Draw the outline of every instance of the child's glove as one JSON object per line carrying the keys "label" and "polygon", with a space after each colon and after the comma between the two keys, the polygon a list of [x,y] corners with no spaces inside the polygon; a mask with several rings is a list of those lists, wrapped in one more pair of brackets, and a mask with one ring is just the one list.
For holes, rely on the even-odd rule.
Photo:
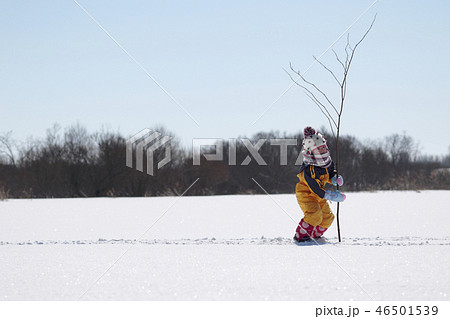
{"label": "child's glove", "polygon": [[331,181],[334,186],[338,186],[336,185],[342,186],[344,183],[343,177],[341,175],[337,176],[336,175],[332,177]]}
{"label": "child's glove", "polygon": [[343,202],[346,198],[346,196],[338,191],[328,191],[328,189],[325,193],[324,199],[337,202]]}

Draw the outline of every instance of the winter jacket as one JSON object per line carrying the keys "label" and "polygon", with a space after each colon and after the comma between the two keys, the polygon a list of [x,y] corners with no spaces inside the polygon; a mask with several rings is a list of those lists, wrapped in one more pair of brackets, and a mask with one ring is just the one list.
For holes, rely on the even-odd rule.
{"label": "winter jacket", "polygon": [[324,198],[325,194],[325,183],[331,183],[332,177],[336,174],[333,161],[328,168],[323,168],[316,166],[303,164],[300,168],[300,173],[297,175],[300,181],[297,185],[296,190],[296,194],[298,199],[300,200],[300,196],[316,195],[320,198]]}

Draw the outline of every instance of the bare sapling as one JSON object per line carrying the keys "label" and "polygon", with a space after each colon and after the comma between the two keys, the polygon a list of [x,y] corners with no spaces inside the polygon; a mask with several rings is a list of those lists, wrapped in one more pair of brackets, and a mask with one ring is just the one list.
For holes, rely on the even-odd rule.
{"label": "bare sapling", "polygon": [[[356,42],[355,46],[350,44],[350,34],[347,34],[346,44],[344,50],[344,54],[339,55],[335,50],[332,50],[338,63],[341,67],[341,74],[337,75],[337,73],[313,56],[315,62],[322,66],[331,76],[336,83],[339,90],[339,101],[333,101],[319,86],[305,78],[304,73],[295,69],[290,62],[290,71],[285,70],[293,82],[304,90],[305,93],[321,111],[328,120],[332,133],[336,141],[336,153],[335,162],[336,176],[339,176],[339,140],[341,129],[341,121],[344,108],[344,104],[347,94],[347,84],[349,72],[357,49],[371,30],[376,20],[376,14],[369,27],[360,39]],[[340,223],[339,220],[340,206],[338,201],[337,206],[337,212],[336,217],[339,243],[341,241]],[[293,76],[298,76],[297,80]],[[339,191],[339,184],[337,188]]]}

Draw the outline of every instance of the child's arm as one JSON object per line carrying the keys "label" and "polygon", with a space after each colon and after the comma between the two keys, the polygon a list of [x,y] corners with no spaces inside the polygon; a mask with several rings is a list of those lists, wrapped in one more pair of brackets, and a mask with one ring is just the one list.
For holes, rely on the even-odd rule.
{"label": "child's arm", "polygon": [[332,179],[336,176],[336,171],[334,165],[334,163],[333,160],[330,166],[327,170],[329,175],[329,181],[328,179],[327,183],[332,183]]}
{"label": "child's arm", "polygon": [[335,186],[340,185],[338,186],[342,186],[344,182],[343,178],[341,175],[337,175],[336,172],[336,170],[334,168],[334,164],[333,162],[328,170],[329,176],[329,181],[326,182],[333,184]]}
{"label": "child's arm", "polygon": [[326,198],[324,199],[337,202],[341,202],[345,200],[346,196],[338,191],[337,190],[332,192],[325,189],[320,179],[313,178],[316,176],[315,171],[313,165],[304,170],[304,176],[305,180],[312,192],[313,192],[321,198]]}
{"label": "child's arm", "polygon": [[314,166],[309,166],[304,170],[304,174],[305,180],[308,186],[311,190],[313,192],[321,198],[324,198],[325,194],[325,189],[320,180],[321,179],[316,179],[316,174],[314,168]]}

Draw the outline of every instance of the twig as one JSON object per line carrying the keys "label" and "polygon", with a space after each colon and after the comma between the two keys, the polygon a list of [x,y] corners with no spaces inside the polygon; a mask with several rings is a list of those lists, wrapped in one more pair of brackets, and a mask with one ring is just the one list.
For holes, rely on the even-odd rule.
{"label": "twig", "polygon": [[331,74],[338,84],[340,87],[341,83],[340,82],[335,75],[333,71],[332,71],[327,67],[320,61],[314,56],[313,57],[316,61],[318,63],[326,70]]}
{"label": "twig", "polygon": [[295,71],[293,68],[292,64],[290,62],[290,67],[292,71],[298,75],[303,81],[313,87],[321,94],[335,111],[338,115],[338,112],[336,108],[325,93],[321,90],[313,83],[306,80],[300,72],[301,71]]}
{"label": "twig", "polygon": [[284,69],[284,70],[295,84],[302,88],[310,94],[310,95],[307,94],[308,97],[313,100],[314,103],[318,106],[322,113],[326,116],[329,121],[331,120],[334,124],[337,129],[337,124],[333,118],[324,104],[320,102],[320,100],[315,96],[313,92],[306,87],[302,85],[296,80],[295,80],[289,72]]}

